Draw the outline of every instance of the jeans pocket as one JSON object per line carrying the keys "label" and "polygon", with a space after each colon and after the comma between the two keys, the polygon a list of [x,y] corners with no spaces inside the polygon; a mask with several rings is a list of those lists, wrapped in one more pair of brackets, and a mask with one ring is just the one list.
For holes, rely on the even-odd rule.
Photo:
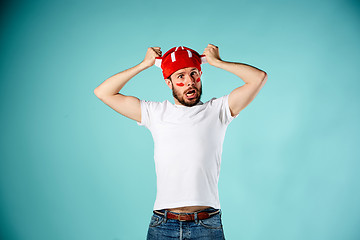
{"label": "jeans pocket", "polygon": [[149,226],[151,227],[155,227],[159,226],[163,221],[165,219],[159,216],[154,214],[153,216],[152,214],[151,220]]}
{"label": "jeans pocket", "polygon": [[199,220],[200,225],[204,226],[205,228],[214,229],[220,229],[222,228],[222,224],[220,215],[219,214],[215,214],[209,218],[201,220]]}

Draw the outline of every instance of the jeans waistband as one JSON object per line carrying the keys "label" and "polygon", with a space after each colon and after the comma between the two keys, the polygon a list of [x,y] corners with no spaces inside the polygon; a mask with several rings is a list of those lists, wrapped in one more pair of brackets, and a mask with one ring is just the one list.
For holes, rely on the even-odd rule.
{"label": "jeans waistband", "polygon": [[[191,214],[197,212],[205,212],[203,211],[211,213],[212,212],[218,211],[220,209],[216,209],[212,207],[211,207],[201,210],[193,212],[185,213],[181,213],[184,214]],[[180,214],[175,212],[174,212],[163,209],[159,210],[155,210],[158,212],[165,213],[165,211],[170,212],[176,214]],[[153,212],[156,214],[156,213],[154,210]]]}
{"label": "jeans waistband", "polygon": [[[170,220],[171,219],[181,221],[198,221],[201,219],[205,219],[218,214],[222,215],[221,210],[222,209],[216,209],[212,207],[210,207],[205,209],[193,212],[183,213],[178,213],[166,210],[166,209],[157,210],[153,210],[153,214],[157,216],[159,216],[165,218],[165,223],[169,217]],[[204,212],[207,212],[207,215],[204,215]]]}

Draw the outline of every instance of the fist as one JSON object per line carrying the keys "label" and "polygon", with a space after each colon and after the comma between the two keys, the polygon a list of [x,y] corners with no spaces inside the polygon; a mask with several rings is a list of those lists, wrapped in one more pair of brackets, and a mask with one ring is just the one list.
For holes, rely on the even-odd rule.
{"label": "fist", "polygon": [[160,57],[162,56],[162,52],[160,47],[149,47],[147,50],[147,52],[143,61],[143,63],[146,67],[150,67],[154,65],[155,63],[155,59],[156,57]]}
{"label": "fist", "polygon": [[211,65],[213,65],[215,64],[219,61],[221,61],[221,59],[219,55],[219,50],[217,46],[210,44],[208,44],[208,45],[205,49],[203,53],[206,57],[207,62]]}

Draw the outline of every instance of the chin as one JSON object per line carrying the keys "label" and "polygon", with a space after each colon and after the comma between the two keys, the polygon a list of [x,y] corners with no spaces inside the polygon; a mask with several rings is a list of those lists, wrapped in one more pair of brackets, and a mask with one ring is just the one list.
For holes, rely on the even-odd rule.
{"label": "chin", "polygon": [[200,97],[197,98],[192,100],[187,100],[187,99],[182,102],[183,105],[188,106],[190,107],[195,105],[199,103],[200,101]]}

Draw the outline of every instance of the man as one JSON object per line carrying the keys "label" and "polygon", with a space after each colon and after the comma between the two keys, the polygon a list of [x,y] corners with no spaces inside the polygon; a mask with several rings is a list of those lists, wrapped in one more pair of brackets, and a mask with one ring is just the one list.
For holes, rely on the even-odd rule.
{"label": "man", "polygon": [[[163,56],[160,47],[154,47],[148,48],[145,58],[140,64],[114,75],[103,82],[94,92],[99,99],[119,113],[136,121],[138,125],[145,126],[151,131],[155,144],[154,156],[157,179],[157,195],[146,239],[225,239],[221,219],[221,211],[218,193],[218,181],[220,170],[222,146],[227,126],[256,96],[267,80],[267,74],[263,71],[245,64],[223,61],[220,57],[218,47],[209,43],[202,55],[187,47],[175,47],[169,50]],[[119,92],[129,80],[142,71],[154,65],[161,68],[165,82],[172,91],[175,105],[168,101],[160,102],[144,101],[132,96],[123,95]],[[201,64],[206,63],[233,73],[243,80],[245,84],[235,89],[229,94],[219,98],[213,98],[205,103],[200,100],[202,92],[201,72]]]}

